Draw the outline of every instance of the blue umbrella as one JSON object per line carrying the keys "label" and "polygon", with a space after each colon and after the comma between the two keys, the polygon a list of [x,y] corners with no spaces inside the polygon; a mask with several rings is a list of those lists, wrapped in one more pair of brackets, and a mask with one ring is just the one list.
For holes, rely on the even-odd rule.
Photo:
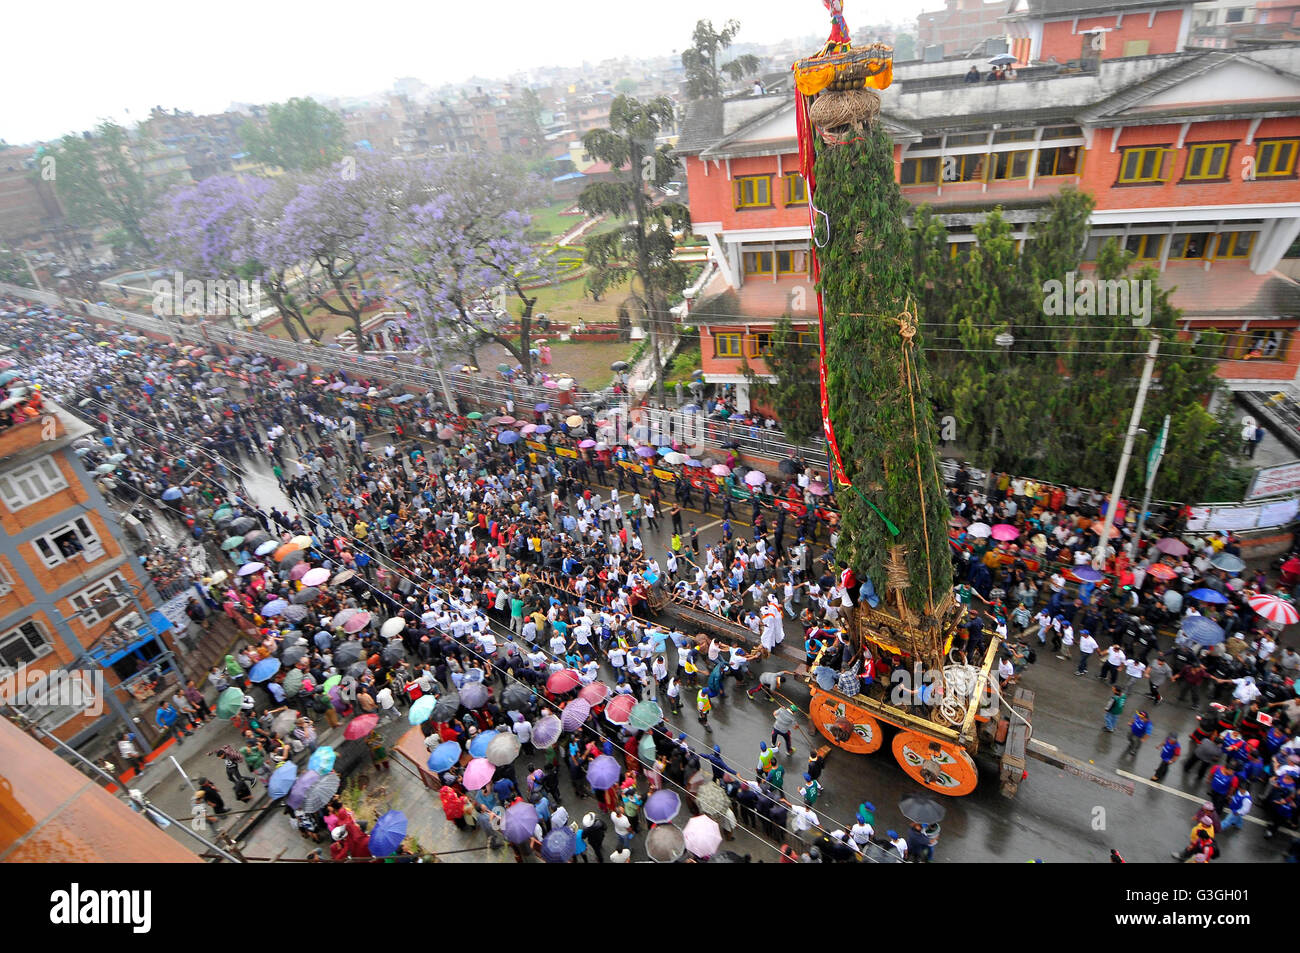
{"label": "blue umbrella", "polygon": [[1203,602],[1215,604],[1224,604],[1230,601],[1228,598],[1217,590],[1206,587],[1202,587],[1193,590],[1188,593],[1188,597]]}
{"label": "blue umbrella", "polygon": [[537,426],[534,432],[536,434],[545,434],[551,432],[553,428],[549,425],[542,424]]}
{"label": "blue umbrella", "polygon": [[437,698],[432,695],[423,695],[412,704],[408,712],[408,720],[411,725],[420,725],[429,719],[437,702]]}
{"label": "blue umbrella", "polygon": [[470,754],[476,758],[486,757],[487,748],[491,741],[497,736],[498,732],[494,730],[479,733],[471,742],[469,748]]}
{"label": "blue umbrella", "polygon": [[401,811],[391,810],[380,817],[375,823],[371,831],[368,846],[372,855],[376,857],[386,857],[396,852],[407,832],[407,818]]}
{"label": "blue umbrella", "polygon": [[1074,575],[1079,579],[1085,582],[1096,582],[1101,581],[1104,577],[1103,573],[1091,567],[1085,566],[1081,566],[1071,570]]}
{"label": "blue umbrella", "polygon": [[332,640],[329,633],[323,630],[317,632],[313,638],[315,645],[319,648],[324,649],[328,649]]}
{"label": "blue umbrella", "polygon": [[312,771],[322,774],[328,773],[333,768],[337,755],[332,746],[322,745],[313,752],[308,762],[308,768]]}
{"label": "blue umbrella", "polygon": [[541,851],[543,859],[549,863],[566,863],[576,854],[576,834],[567,827],[560,827],[547,834],[543,841]]}
{"label": "blue umbrella", "polygon": [[281,666],[281,661],[277,658],[269,658],[261,660],[257,663],[249,670],[248,675],[249,679],[253,682],[263,682],[272,678],[279,670]]}
{"label": "blue umbrella", "polygon": [[667,445],[662,445],[658,448],[657,452],[659,456],[665,456],[673,451],[670,444],[665,444]]}
{"label": "blue umbrella", "polygon": [[268,618],[280,615],[290,604],[287,600],[281,599],[274,599],[264,605],[260,611],[260,614]]}
{"label": "blue umbrella", "polygon": [[1224,641],[1224,629],[1212,620],[1204,616],[1186,616],[1181,625],[1182,631],[1193,641],[1202,646],[1213,646]]}
{"label": "blue umbrella", "polygon": [[298,771],[297,765],[291,761],[283,764],[273,772],[267,784],[269,797],[273,800],[277,800],[289,793],[297,779]]}
{"label": "blue umbrella", "polygon": [[503,431],[498,436],[498,442],[508,445],[516,442],[521,439],[519,433],[515,431]]}
{"label": "blue umbrella", "polygon": [[542,402],[535,405],[535,411],[540,412],[544,412],[549,411],[550,407],[549,403]]}
{"label": "blue umbrella", "polygon": [[165,501],[173,501],[182,497],[184,492],[178,487],[170,487],[162,492],[162,499]]}
{"label": "blue umbrella", "polygon": [[319,781],[320,776],[315,770],[308,770],[297,777],[286,797],[286,803],[297,811],[302,808],[308,791]]}
{"label": "blue umbrella", "polygon": [[427,767],[432,771],[439,773],[446,771],[458,762],[462,753],[461,745],[455,741],[442,741],[431,753],[427,761]]}

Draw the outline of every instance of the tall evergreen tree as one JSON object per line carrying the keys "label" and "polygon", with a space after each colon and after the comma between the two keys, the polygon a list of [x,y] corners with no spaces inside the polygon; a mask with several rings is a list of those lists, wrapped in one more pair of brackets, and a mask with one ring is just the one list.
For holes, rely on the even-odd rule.
{"label": "tall evergreen tree", "polygon": [[776,409],[782,429],[793,444],[803,444],[821,433],[819,385],[815,365],[816,351],[800,343],[800,335],[793,325],[789,314],[785,314],[777,322],[771,335],[771,348],[764,358],[771,377],[760,377],[749,368],[747,361],[742,360],[742,373],[751,384],[758,399]]}

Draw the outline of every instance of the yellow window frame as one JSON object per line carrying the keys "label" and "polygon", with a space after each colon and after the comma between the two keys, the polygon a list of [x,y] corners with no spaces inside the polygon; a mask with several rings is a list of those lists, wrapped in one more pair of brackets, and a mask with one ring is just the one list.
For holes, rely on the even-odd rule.
{"label": "yellow window frame", "polygon": [[797,172],[784,174],[784,205],[789,206],[802,206],[807,204],[807,194],[806,183],[801,174]]}
{"label": "yellow window frame", "polygon": [[[937,185],[941,179],[942,165],[941,157],[935,156],[930,157],[904,158],[900,170],[900,184],[904,186],[925,185]],[[908,181],[906,172],[910,167],[915,172],[912,181]],[[923,177],[927,162],[931,163],[931,170],[928,177]]]}
{"label": "yellow window frame", "polygon": [[[1183,177],[1183,181],[1222,181],[1228,177],[1228,162],[1231,151],[1231,144],[1223,142],[1201,143],[1190,145]],[[1199,163],[1200,167],[1196,172],[1192,170]]]}
{"label": "yellow window frame", "polygon": [[725,332],[712,334],[715,349],[714,356],[720,358],[740,358],[742,354],[741,334],[737,332]]}
{"label": "yellow window frame", "polygon": [[[1245,259],[1249,257],[1252,251],[1255,238],[1258,233],[1253,231],[1235,231],[1220,234],[1217,238],[1214,256],[1215,260],[1226,259]],[[1238,246],[1239,240],[1244,240],[1245,244],[1244,249]]]}
{"label": "yellow window frame", "polygon": [[[765,250],[763,251],[748,251],[742,253],[743,274],[747,276],[756,275],[772,275],[775,262],[771,251]],[[767,267],[763,267],[763,260],[765,256],[767,260]]]}
{"label": "yellow window frame", "polygon": [[744,209],[772,207],[771,175],[737,176],[733,182],[734,188],[735,208],[739,210]]}
{"label": "yellow window frame", "polygon": [[[1140,146],[1123,148],[1121,156],[1117,184],[1156,184],[1169,181],[1171,161],[1174,150],[1164,146]],[[1143,170],[1148,168],[1151,170],[1144,174]]]}
{"label": "yellow window frame", "polygon": [[[991,161],[988,167],[988,181],[1014,181],[1028,178],[1030,166],[1033,159],[1033,150],[1014,150],[1012,151],[996,152],[991,154]],[[1019,174],[1009,174],[999,175],[999,170],[1004,170],[1009,173],[1014,173],[1015,165],[1017,158],[1023,159],[1023,171]]]}
{"label": "yellow window frame", "polygon": [[1300,139],[1273,139],[1257,141],[1255,168],[1255,178],[1292,176],[1296,169],[1297,155],[1300,155]]}
{"label": "yellow window frame", "polygon": [[[1157,233],[1131,234],[1125,241],[1125,250],[1135,254],[1137,260],[1141,261],[1158,260],[1161,256],[1167,235]],[[1136,252],[1128,247],[1128,243],[1135,239],[1139,240],[1139,246]]]}

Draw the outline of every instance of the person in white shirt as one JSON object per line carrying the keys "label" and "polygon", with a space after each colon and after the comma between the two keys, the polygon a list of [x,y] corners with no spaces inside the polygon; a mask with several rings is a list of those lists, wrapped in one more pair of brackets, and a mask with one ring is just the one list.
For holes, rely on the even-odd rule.
{"label": "person in white shirt", "polygon": [[1075,673],[1076,676],[1081,676],[1086,674],[1088,662],[1091,656],[1099,647],[1097,642],[1087,630],[1083,630],[1079,642],[1080,657],[1078,667]]}
{"label": "person in white shirt", "polygon": [[1109,674],[1112,685],[1116,683],[1120,671],[1124,666],[1126,656],[1119,644],[1112,644],[1107,650],[1102,660],[1102,664],[1097,678],[1104,681]]}
{"label": "person in white shirt", "polygon": [[1149,668],[1136,658],[1127,658],[1124,664],[1125,668],[1126,681],[1123,689],[1126,694],[1130,693],[1137,682],[1146,677]]}

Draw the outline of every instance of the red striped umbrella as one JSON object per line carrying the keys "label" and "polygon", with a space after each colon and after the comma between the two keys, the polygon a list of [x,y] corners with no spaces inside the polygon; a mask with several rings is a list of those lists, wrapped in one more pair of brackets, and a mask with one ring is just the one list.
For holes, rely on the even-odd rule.
{"label": "red striped umbrella", "polygon": [[1154,578],[1164,581],[1168,581],[1176,578],[1177,574],[1173,568],[1163,563],[1157,563],[1148,567],[1147,573]]}
{"label": "red striped umbrella", "polygon": [[1268,621],[1289,625],[1300,622],[1300,612],[1290,603],[1275,595],[1264,594],[1249,598],[1249,604],[1256,613]]}

